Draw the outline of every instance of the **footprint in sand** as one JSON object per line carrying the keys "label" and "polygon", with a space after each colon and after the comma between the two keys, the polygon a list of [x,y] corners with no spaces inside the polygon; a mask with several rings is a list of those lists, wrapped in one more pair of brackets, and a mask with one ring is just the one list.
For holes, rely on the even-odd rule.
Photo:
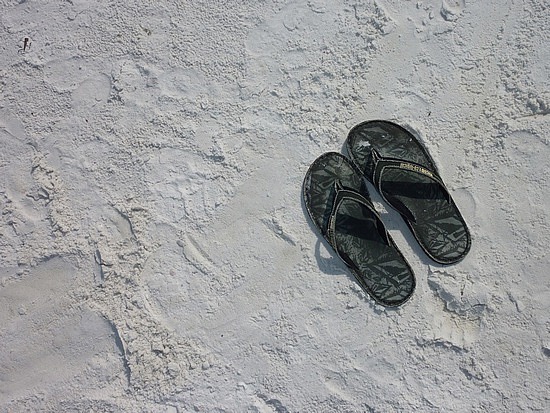
{"label": "footprint in sand", "polygon": [[77,88],[72,93],[73,108],[78,109],[88,110],[95,107],[98,107],[105,103],[109,97],[111,89],[111,82],[108,76],[101,74],[96,75],[88,78],[79,84]]}
{"label": "footprint in sand", "polygon": [[45,260],[31,269],[27,277],[16,282],[11,282],[4,286],[0,298],[0,339],[2,346],[11,350],[0,353],[0,376],[2,384],[0,391],[0,399],[27,397],[35,393],[51,393],[55,388],[80,372],[86,377],[92,377],[105,382],[119,379],[123,370],[123,365],[112,328],[104,318],[76,302],[71,297],[77,270],[69,263],[58,257]]}
{"label": "footprint in sand", "polygon": [[52,86],[57,92],[64,92],[73,90],[78,86],[80,82],[84,80],[86,76],[82,69],[85,64],[84,60],[78,57],[69,57],[71,58],[50,61],[44,65],[44,78],[45,82]]}

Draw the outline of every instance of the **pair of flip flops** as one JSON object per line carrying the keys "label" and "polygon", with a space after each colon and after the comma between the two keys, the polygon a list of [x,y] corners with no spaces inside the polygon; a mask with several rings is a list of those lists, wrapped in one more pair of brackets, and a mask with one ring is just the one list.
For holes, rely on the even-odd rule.
{"label": "pair of flip flops", "polygon": [[306,207],[313,222],[338,255],[350,269],[363,289],[377,302],[385,306],[398,306],[408,300],[414,291],[416,282],[413,271],[387,231],[369,196],[364,177],[373,184],[386,202],[399,212],[422,248],[431,259],[442,264],[452,264],[461,260],[469,252],[471,241],[470,235],[464,220],[438,172],[434,162],[426,150],[414,135],[399,125],[388,121],[374,120],[359,124],[350,131],[346,141],[346,148],[350,159],[336,152],[325,153],[313,162],[306,175],[303,187],[303,194]]}

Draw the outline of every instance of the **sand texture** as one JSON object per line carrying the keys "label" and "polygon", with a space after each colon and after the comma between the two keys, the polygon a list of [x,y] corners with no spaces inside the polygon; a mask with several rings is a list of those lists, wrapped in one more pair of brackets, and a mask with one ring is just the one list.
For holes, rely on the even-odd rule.
{"label": "sand texture", "polygon": [[[540,0],[293,0],[200,0],[172,1],[0,0],[0,412],[209,412],[491,412],[550,411],[550,41],[550,5]],[[411,300],[398,309],[384,309],[369,298],[309,221],[301,196],[302,181],[311,162],[326,151],[341,151],[349,128],[368,119],[392,119],[415,133],[428,149],[472,233],[473,247],[464,261],[448,267],[433,263],[422,251],[398,214],[384,203],[375,191],[371,195],[390,233],[416,274],[417,288]]]}

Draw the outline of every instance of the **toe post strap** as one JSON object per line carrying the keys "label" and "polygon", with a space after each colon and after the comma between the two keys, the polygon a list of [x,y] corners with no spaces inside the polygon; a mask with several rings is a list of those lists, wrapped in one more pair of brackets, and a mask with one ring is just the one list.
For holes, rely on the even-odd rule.
{"label": "toe post strap", "polygon": [[334,183],[334,188],[335,194],[331,213],[328,221],[327,232],[327,237],[333,246],[338,246],[335,238],[336,232],[336,218],[342,202],[346,200],[350,200],[358,203],[372,212],[376,227],[384,242],[384,243],[389,244],[388,234],[384,227],[379,215],[371,201],[359,192],[353,189],[344,187],[340,181],[337,179]]}
{"label": "toe post strap", "polygon": [[400,201],[396,197],[387,198],[382,189],[383,178],[384,172],[388,169],[396,169],[404,171],[410,171],[421,175],[427,177],[439,185],[443,192],[447,202],[451,203],[451,197],[442,179],[436,171],[417,163],[396,158],[384,157],[375,149],[372,149],[372,158],[374,167],[372,169],[371,180],[385,200],[389,203],[393,205],[404,215],[410,220],[414,222],[416,219],[410,210]]}

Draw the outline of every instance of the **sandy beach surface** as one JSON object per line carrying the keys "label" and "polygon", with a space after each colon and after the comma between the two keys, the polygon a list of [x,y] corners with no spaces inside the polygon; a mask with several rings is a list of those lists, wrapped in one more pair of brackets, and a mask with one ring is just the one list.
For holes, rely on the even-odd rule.
{"label": "sandy beach surface", "polygon": [[[0,0],[0,412],[259,412],[550,412],[550,147],[550,4],[539,0],[249,0],[127,1],[45,0]],[[311,162],[326,151],[341,151],[349,129],[368,119],[389,119],[414,132],[428,149],[472,233],[472,250],[462,262],[448,267],[434,263],[423,252],[397,212],[387,206],[375,191],[371,195],[392,237],[415,272],[418,287],[410,301],[396,309],[386,309],[369,298],[308,219],[302,199],[302,181]]]}

